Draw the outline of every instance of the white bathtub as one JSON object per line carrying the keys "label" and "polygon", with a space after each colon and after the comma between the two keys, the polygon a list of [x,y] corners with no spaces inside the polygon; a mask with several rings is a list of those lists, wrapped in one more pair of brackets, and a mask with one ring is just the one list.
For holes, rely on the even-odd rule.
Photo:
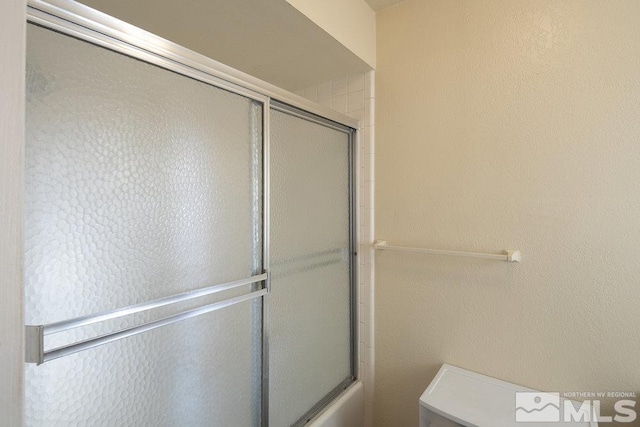
{"label": "white bathtub", "polygon": [[308,424],[312,427],[364,427],[364,390],[362,382],[357,381],[346,390],[323,412]]}

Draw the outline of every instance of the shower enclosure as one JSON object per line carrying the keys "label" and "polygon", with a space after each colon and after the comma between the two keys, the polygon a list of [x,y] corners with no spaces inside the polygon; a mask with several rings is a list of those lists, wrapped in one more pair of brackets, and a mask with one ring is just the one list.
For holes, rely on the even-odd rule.
{"label": "shower enclosure", "polygon": [[30,2],[27,36],[27,115],[25,221],[26,419],[28,425],[130,425],[283,426],[304,424],[355,380],[355,312],[354,123],[335,116],[330,120],[292,106],[287,94],[248,79],[226,78],[219,64],[74,2]]}

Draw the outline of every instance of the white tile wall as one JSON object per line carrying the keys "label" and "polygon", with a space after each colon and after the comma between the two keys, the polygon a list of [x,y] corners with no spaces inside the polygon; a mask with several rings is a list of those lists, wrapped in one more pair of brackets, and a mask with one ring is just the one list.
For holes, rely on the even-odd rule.
{"label": "white tile wall", "polygon": [[342,95],[346,95],[348,92],[348,78],[346,77],[344,78],[336,79],[331,82],[332,86],[332,95],[335,96]]}
{"label": "white tile wall", "polygon": [[347,94],[343,94],[341,95],[337,95],[332,98],[332,109],[340,113],[346,114],[348,111],[348,96]]}
{"label": "white tile wall", "polygon": [[339,112],[344,113],[360,121],[360,133],[358,153],[356,164],[359,171],[358,175],[359,237],[359,284],[358,289],[359,345],[359,378],[364,382],[365,398],[365,427],[373,426],[374,351],[374,255],[372,246],[374,238],[374,192],[375,102],[375,73],[371,71],[337,79],[298,91],[297,94]]}

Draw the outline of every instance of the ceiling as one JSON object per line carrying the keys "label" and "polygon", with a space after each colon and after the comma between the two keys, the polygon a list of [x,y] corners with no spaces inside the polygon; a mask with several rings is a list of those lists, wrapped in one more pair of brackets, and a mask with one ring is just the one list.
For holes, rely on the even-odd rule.
{"label": "ceiling", "polygon": [[405,0],[365,0],[368,5],[376,12],[394,5],[400,3]]}
{"label": "ceiling", "polygon": [[367,64],[284,0],[184,0],[180,2],[173,0],[81,0],[82,3],[160,36],[258,78],[288,90],[294,91],[347,75],[371,70]]}

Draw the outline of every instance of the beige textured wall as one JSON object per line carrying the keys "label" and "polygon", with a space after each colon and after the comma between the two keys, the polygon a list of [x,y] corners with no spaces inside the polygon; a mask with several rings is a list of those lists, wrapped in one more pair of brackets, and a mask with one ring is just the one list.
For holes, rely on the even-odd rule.
{"label": "beige textured wall", "polygon": [[499,252],[504,249],[520,249],[524,258],[520,265],[501,262],[382,252],[376,256],[376,426],[416,426],[418,398],[443,361],[518,384],[551,391],[640,391],[640,77],[640,0],[411,0],[378,14],[376,90],[376,236],[393,244],[468,251]]}
{"label": "beige textured wall", "polygon": [[6,427],[21,426],[23,417],[22,398],[23,388],[22,379],[24,355],[23,342],[23,331],[22,230],[24,120],[25,7],[25,0],[10,0],[3,3],[0,15],[0,426]]}

